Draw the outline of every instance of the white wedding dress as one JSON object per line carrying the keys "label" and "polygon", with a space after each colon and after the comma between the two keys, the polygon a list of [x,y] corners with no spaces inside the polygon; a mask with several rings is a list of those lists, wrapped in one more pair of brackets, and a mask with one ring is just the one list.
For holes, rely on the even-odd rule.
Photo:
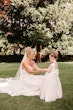
{"label": "white wedding dress", "polygon": [[[3,79],[5,78],[0,78],[0,93],[6,93],[12,96],[17,96],[21,95],[28,96],[32,96],[39,95],[40,91],[40,87],[41,87],[44,76],[42,75],[34,75],[29,73],[24,69],[22,69],[22,62],[26,59],[26,55],[25,55],[20,65],[20,67],[16,75],[16,77],[12,78],[7,78]],[[31,66],[30,68],[32,69]]]}
{"label": "white wedding dress", "polygon": [[51,65],[53,69],[52,69],[51,73],[46,72],[44,78],[42,85],[40,89],[40,99],[45,100],[45,102],[50,102],[54,101],[59,98],[62,98],[62,88],[61,83],[59,77],[59,69],[56,68],[54,63],[51,64]]}

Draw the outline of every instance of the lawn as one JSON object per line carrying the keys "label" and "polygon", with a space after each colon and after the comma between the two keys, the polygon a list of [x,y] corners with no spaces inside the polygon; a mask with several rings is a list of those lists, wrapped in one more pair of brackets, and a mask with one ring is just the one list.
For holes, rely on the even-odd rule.
{"label": "lawn", "polygon": [[[73,63],[59,63],[60,74],[61,84],[62,82],[63,93],[63,97],[62,99],[58,99],[57,101],[49,103],[43,102],[45,101],[40,100],[38,96],[33,97],[21,96],[12,97],[7,94],[0,94],[0,110],[73,110]],[[14,77],[19,66],[19,63],[1,63],[0,66],[0,75],[1,79],[3,76],[4,78],[7,77]],[[44,67],[48,67],[49,64],[47,63],[38,63],[38,66],[43,68]]]}

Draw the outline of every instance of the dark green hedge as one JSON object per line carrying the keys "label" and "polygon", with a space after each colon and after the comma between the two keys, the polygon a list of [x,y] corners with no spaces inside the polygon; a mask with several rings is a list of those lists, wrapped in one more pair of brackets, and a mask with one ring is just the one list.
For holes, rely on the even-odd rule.
{"label": "dark green hedge", "polygon": [[[0,55],[0,62],[21,62],[21,61],[23,57],[23,55]],[[63,61],[61,62],[68,61],[73,61],[73,55],[59,55],[58,61],[60,62]],[[43,62],[48,61],[49,61],[49,55],[45,55],[47,56],[42,57],[41,61]]]}
{"label": "dark green hedge", "polygon": [[22,60],[23,56],[24,55],[0,55],[0,62],[20,62]]}

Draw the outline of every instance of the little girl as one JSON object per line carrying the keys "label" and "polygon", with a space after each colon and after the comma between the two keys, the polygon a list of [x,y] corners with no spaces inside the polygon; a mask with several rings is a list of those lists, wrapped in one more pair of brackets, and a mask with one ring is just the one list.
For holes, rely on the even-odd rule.
{"label": "little girl", "polygon": [[45,75],[43,83],[40,90],[40,99],[45,100],[45,102],[51,102],[56,100],[57,99],[62,97],[62,90],[61,83],[59,77],[59,71],[57,61],[56,61],[58,57],[58,52],[52,52],[49,56],[50,61],[51,63],[49,67],[48,68],[48,72],[45,73]]}

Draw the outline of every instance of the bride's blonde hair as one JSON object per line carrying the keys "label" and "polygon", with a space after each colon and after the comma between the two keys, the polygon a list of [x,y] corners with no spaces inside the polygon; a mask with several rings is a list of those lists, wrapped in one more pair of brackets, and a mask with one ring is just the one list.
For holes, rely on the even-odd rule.
{"label": "bride's blonde hair", "polygon": [[32,52],[36,52],[30,47],[26,47],[25,50],[25,52],[27,55],[31,53]]}

